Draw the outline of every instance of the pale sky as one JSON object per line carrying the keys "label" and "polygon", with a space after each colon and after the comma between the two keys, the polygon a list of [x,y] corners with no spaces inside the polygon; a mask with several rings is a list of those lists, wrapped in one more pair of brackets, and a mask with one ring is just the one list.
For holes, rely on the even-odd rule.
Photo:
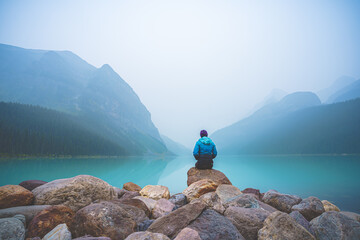
{"label": "pale sky", "polygon": [[8,44],[26,48],[56,50],[70,50],[94,66],[99,67],[107,62],[133,88],[152,115],[152,119],[161,133],[189,147],[193,146],[201,129],[207,129],[210,134],[216,130],[238,121],[246,114],[274,88],[282,89],[288,92],[301,91],[317,91],[328,86],[337,78],[344,75],[360,78],[360,1],[338,0],[281,0],[216,0],[122,0],[106,1],[44,0],[0,1],[0,43]]}

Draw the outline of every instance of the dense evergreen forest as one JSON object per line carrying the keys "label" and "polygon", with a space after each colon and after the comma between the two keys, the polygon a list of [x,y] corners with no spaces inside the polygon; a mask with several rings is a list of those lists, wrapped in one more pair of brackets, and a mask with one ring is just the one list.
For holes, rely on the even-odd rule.
{"label": "dense evergreen forest", "polygon": [[117,144],[106,139],[92,132],[84,127],[80,119],[74,116],[56,111],[37,106],[14,103],[10,103],[0,102],[0,156],[19,156],[28,155],[35,156],[88,155],[126,155],[126,150]]}

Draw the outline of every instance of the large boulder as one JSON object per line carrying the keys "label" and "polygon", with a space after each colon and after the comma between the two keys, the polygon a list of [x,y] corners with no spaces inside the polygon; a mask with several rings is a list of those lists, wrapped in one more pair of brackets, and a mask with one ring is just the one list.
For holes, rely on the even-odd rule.
{"label": "large boulder", "polygon": [[209,169],[201,170],[194,167],[193,167],[189,169],[187,173],[188,178],[187,181],[187,185],[189,186],[193,183],[203,179],[209,179],[213,181],[218,185],[223,184],[231,184],[231,183],[227,177],[221,172],[217,170],[213,169]]}
{"label": "large boulder", "polygon": [[360,222],[360,214],[352,212],[342,211],[339,213],[346,215],[346,216],[351,218],[359,222]]}
{"label": "large boulder", "polygon": [[259,200],[262,200],[263,194],[260,193],[260,190],[251,188],[247,188],[241,191],[243,192],[241,193],[252,194]]}
{"label": "large boulder", "polygon": [[221,214],[223,214],[225,210],[225,208],[222,203],[220,199],[216,193],[214,192],[210,192],[201,196],[199,199],[200,200],[204,203],[205,203],[208,209],[211,209],[216,211]]}
{"label": "large boulder", "polygon": [[232,224],[230,220],[213,210],[207,209],[194,221],[187,227],[196,230],[202,240],[211,240],[215,239],[228,240],[246,240],[239,232],[236,227]]}
{"label": "large boulder", "polygon": [[228,200],[223,203],[225,208],[227,208],[231,206],[237,207],[250,208],[260,208],[259,201],[251,194],[241,194],[232,198],[226,199]]}
{"label": "large boulder", "polygon": [[171,240],[168,237],[160,233],[142,232],[137,232],[133,233],[126,238],[126,240]]}
{"label": "large boulder", "polygon": [[72,236],[66,224],[60,224],[57,226],[43,237],[42,240],[71,240],[72,238]]}
{"label": "large boulder", "polygon": [[110,202],[115,204],[119,206],[124,209],[137,224],[139,224],[144,221],[149,220],[148,216],[147,216],[143,210],[137,207],[130,205],[124,204],[121,202],[117,200],[112,200],[108,202]]}
{"label": "large boulder", "polygon": [[216,192],[217,196],[218,195],[220,199],[223,203],[227,201],[227,200],[243,193],[236,187],[230,184],[221,184],[217,187]]}
{"label": "large boulder", "polygon": [[323,200],[321,201],[326,212],[327,211],[338,211],[339,213],[340,209],[337,206],[330,202],[326,200]]}
{"label": "large boulder", "polygon": [[184,190],[183,193],[186,197],[188,202],[189,202],[200,197],[202,195],[209,192],[215,191],[218,186],[214,181],[208,179],[204,179],[193,183]]}
{"label": "large boulder", "polygon": [[32,191],[35,197],[35,205],[42,205],[46,204],[51,205],[64,205],[69,207],[75,211],[79,210],[79,209],[88,205],[97,200],[111,200],[116,198],[115,192],[113,187],[104,181],[98,178],[92,176],[86,175],[81,175],[71,178],[55,180],[51,182],[47,183],[36,188]]}
{"label": "large boulder", "polygon": [[146,215],[146,216],[150,217],[151,216],[151,212],[145,203],[139,199],[135,199],[136,198],[132,199],[125,199],[111,200],[117,202],[129,205],[136,207],[142,210],[143,210]]}
{"label": "large boulder", "polygon": [[279,210],[277,210],[277,209],[261,201],[258,201],[259,205],[260,208],[267,211],[271,213]]}
{"label": "large boulder", "polygon": [[302,199],[299,197],[295,195],[283,194],[278,192],[274,190],[269,190],[269,191],[265,193],[262,199],[263,202],[283,212],[290,213],[291,211],[292,206],[293,206],[300,203]]}
{"label": "large boulder", "polygon": [[190,203],[182,207],[177,209],[169,214],[155,220],[155,222],[151,224],[147,231],[157,233],[161,233],[167,236],[172,239],[184,228],[188,225],[200,215],[204,209],[205,209],[206,205],[200,201],[195,201],[192,203]]}
{"label": "large boulder", "polygon": [[316,239],[321,240],[336,240],[341,239],[352,240],[356,240],[360,239],[360,223],[353,219],[339,212],[334,211],[330,211],[324,213],[311,221],[310,224],[312,229],[314,230]]}
{"label": "large boulder", "polygon": [[0,209],[0,218],[4,218],[11,217],[15,215],[20,214],[24,215],[26,219],[26,224],[28,224],[33,218],[36,215],[43,210],[51,206],[52,205],[28,205],[30,206],[25,206],[13,207],[4,209]]}
{"label": "large boulder", "polygon": [[259,230],[258,235],[258,240],[266,240],[270,239],[277,240],[283,240],[287,239],[296,240],[315,240],[314,236],[310,233],[303,227],[299,224],[289,215],[282,212],[279,211],[272,213],[268,216],[264,222],[264,227]]}
{"label": "large boulder", "polygon": [[84,236],[82,237],[81,237],[73,239],[74,240],[111,240],[110,238],[106,237],[96,237],[88,236]]}
{"label": "large boulder", "polygon": [[47,182],[40,180],[28,180],[24,181],[18,184],[21,186],[30,191],[31,191],[35,188],[47,183]]}
{"label": "large boulder", "polygon": [[322,203],[318,198],[314,197],[309,197],[307,198],[302,200],[299,204],[295,205],[292,207],[292,211],[298,211],[309,221],[310,221],[314,218],[321,215],[325,210]]}
{"label": "large boulder", "polygon": [[134,191],[139,192],[143,189],[142,188],[136,184],[131,182],[126,182],[128,183],[123,184],[123,189],[130,191]]}
{"label": "large boulder", "polygon": [[20,215],[16,215],[16,216],[9,218],[4,218],[0,219],[0,239],[3,240],[21,240],[25,239],[25,229],[23,219],[25,219],[25,217]]}
{"label": "large boulder", "polygon": [[152,211],[152,218],[155,219],[156,219],[163,216],[168,214],[174,209],[175,205],[173,203],[166,199],[159,199],[156,203]]}
{"label": "large boulder", "polygon": [[309,221],[307,220],[306,219],[299,211],[294,211],[289,214],[296,222],[302,226],[307,230],[313,235],[314,235],[314,231],[311,229]]}
{"label": "large boulder", "polygon": [[156,200],[163,198],[168,199],[170,198],[170,194],[169,190],[166,186],[156,185],[146,185],[140,192],[141,196],[148,198],[150,198]]}
{"label": "large boulder", "polygon": [[202,240],[198,232],[188,227],[182,229],[179,234],[178,234],[174,240]]}
{"label": "large boulder", "polygon": [[60,205],[52,206],[42,211],[35,216],[29,224],[27,230],[27,237],[43,237],[49,232],[53,229],[60,224],[64,223],[68,226],[72,225],[75,214],[73,210],[66,206]]}
{"label": "large boulder", "polygon": [[136,227],[136,223],[125,209],[118,205],[110,202],[103,202],[99,203],[92,204],[83,208],[76,212],[73,232],[76,237],[87,235],[96,236],[104,236],[119,240],[125,239],[129,235],[135,231]]}
{"label": "large boulder", "polygon": [[139,192],[135,191],[129,191],[122,189],[121,190],[123,191],[117,191],[118,197],[119,199],[124,200],[133,199],[134,197],[141,196]]}
{"label": "large boulder", "polygon": [[34,197],[32,193],[28,190],[18,185],[6,185],[0,187],[0,209],[8,208],[12,207],[29,205],[33,203]]}
{"label": "large boulder", "polygon": [[133,198],[134,199],[136,199],[141,201],[146,205],[150,212],[152,211],[152,210],[155,206],[157,201],[150,198],[146,198],[141,196],[138,196]]}
{"label": "large boulder", "polygon": [[187,200],[185,195],[181,193],[179,193],[172,195],[169,199],[169,201],[173,203],[174,204],[176,209],[185,205],[186,203],[187,205]]}
{"label": "large boulder", "polygon": [[253,208],[233,207],[232,206],[227,208],[224,215],[231,221],[241,234],[246,240],[256,240],[257,238],[258,231],[263,227],[263,223],[270,213],[264,210],[260,209]]}

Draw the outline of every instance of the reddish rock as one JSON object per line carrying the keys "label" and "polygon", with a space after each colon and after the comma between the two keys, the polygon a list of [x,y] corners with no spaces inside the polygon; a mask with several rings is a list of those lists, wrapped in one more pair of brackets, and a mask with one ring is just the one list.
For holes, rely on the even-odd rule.
{"label": "reddish rock", "polygon": [[20,206],[24,206],[32,204],[34,200],[34,196],[31,191],[28,190],[18,185],[7,185],[0,187],[0,209],[13,207]]}
{"label": "reddish rock", "polygon": [[68,207],[60,205],[52,206],[48,208],[43,210],[34,217],[29,224],[27,232],[27,237],[40,237],[42,238],[49,232],[59,225],[59,224],[66,223],[67,226],[71,226],[74,220],[75,212]]}
{"label": "reddish rock", "polygon": [[115,204],[119,206],[125,210],[137,224],[139,224],[144,221],[145,221],[150,219],[148,218],[143,210],[137,207],[130,205],[124,204],[117,200],[111,200],[113,201],[108,201]]}
{"label": "reddish rock", "polygon": [[152,218],[155,219],[156,219],[163,216],[168,214],[174,209],[175,205],[173,203],[166,199],[159,199],[156,203],[152,211]]}
{"label": "reddish rock", "polygon": [[119,196],[119,199],[124,200],[128,200],[141,195],[140,194],[140,193],[135,191],[131,191],[123,190],[125,191],[121,196],[120,198]]}
{"label": "reddish rock", "polygon": [[136,184],[131,182],[128,182],[123,185],[123,189],[130,191],[134,191],[139,192],[143,189],[142,188]]}
{"label": "reddish rock", "polygon": [[221,172],[217,170],[213,169],[210,169],[200,170],[194,167],[190,168],[187,173],[188,178],[187,181],[187,185],[189,186],[193,183],[203,179],[209,179],[213,181],[218,185],[223,184],[231,184],[230,180]]}
{"label": "reddish rock", "polygon": [[199,235],[199,233],[195,230],[192,229],[188,227],[187,227],[183,229],[179,233],[174,240],[202,240]]}
{"label": "reddish rock", "polygon": [[102,202],[89,205],[81,209],[77,212],[75,216],[74,229],[72,232],[74,233],[74,237],[80,237],[86,235],[90,235],[95,237],[104,236],[112,238],[110,239],[122,240],[135,231],[136,227],[136,222],[132,218],[128,212],[124,209],[116,204],[109,202]]}
{"label": "reddish rock", "polygon": [[114,200],[112,201],[117,201],[121,203],[133,206],[138,208],[142,210],[143,210],[146,215],[146,216],[150,217],[151,213],[151,212],[145,203],[139,199],[134,199],[136,198],[130,199],[124,198],[126,199],[122,199]]}
{"label": "reddish rock", "polygon": [[263,193],[262,195],[258,189],[248,188],[247,188],[243,190],[242,189],[242,193],[253,194],[257,197],[258,200],[262,200]]}
{"label": "reddish rock", "polygon": [[39,180],[28,180],[24,181],[18,184],[21,186],[30,191],[31,191],[35,188],[47,183],[47,182]]}

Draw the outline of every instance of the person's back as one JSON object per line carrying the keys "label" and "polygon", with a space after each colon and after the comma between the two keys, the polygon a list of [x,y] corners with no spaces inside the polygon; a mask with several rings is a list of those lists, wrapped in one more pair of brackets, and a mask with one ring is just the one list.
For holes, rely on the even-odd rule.
{"label": "person's back", "polygon": [[201,138],[196,142],[194,149],[193,154],[197,162],[195,166],[199,169],[212,169],[213,165],[213,159],[217,156],[217,152],[215,144],[212,141],[208,136],[206,130],[202,130],[200,133]]}

